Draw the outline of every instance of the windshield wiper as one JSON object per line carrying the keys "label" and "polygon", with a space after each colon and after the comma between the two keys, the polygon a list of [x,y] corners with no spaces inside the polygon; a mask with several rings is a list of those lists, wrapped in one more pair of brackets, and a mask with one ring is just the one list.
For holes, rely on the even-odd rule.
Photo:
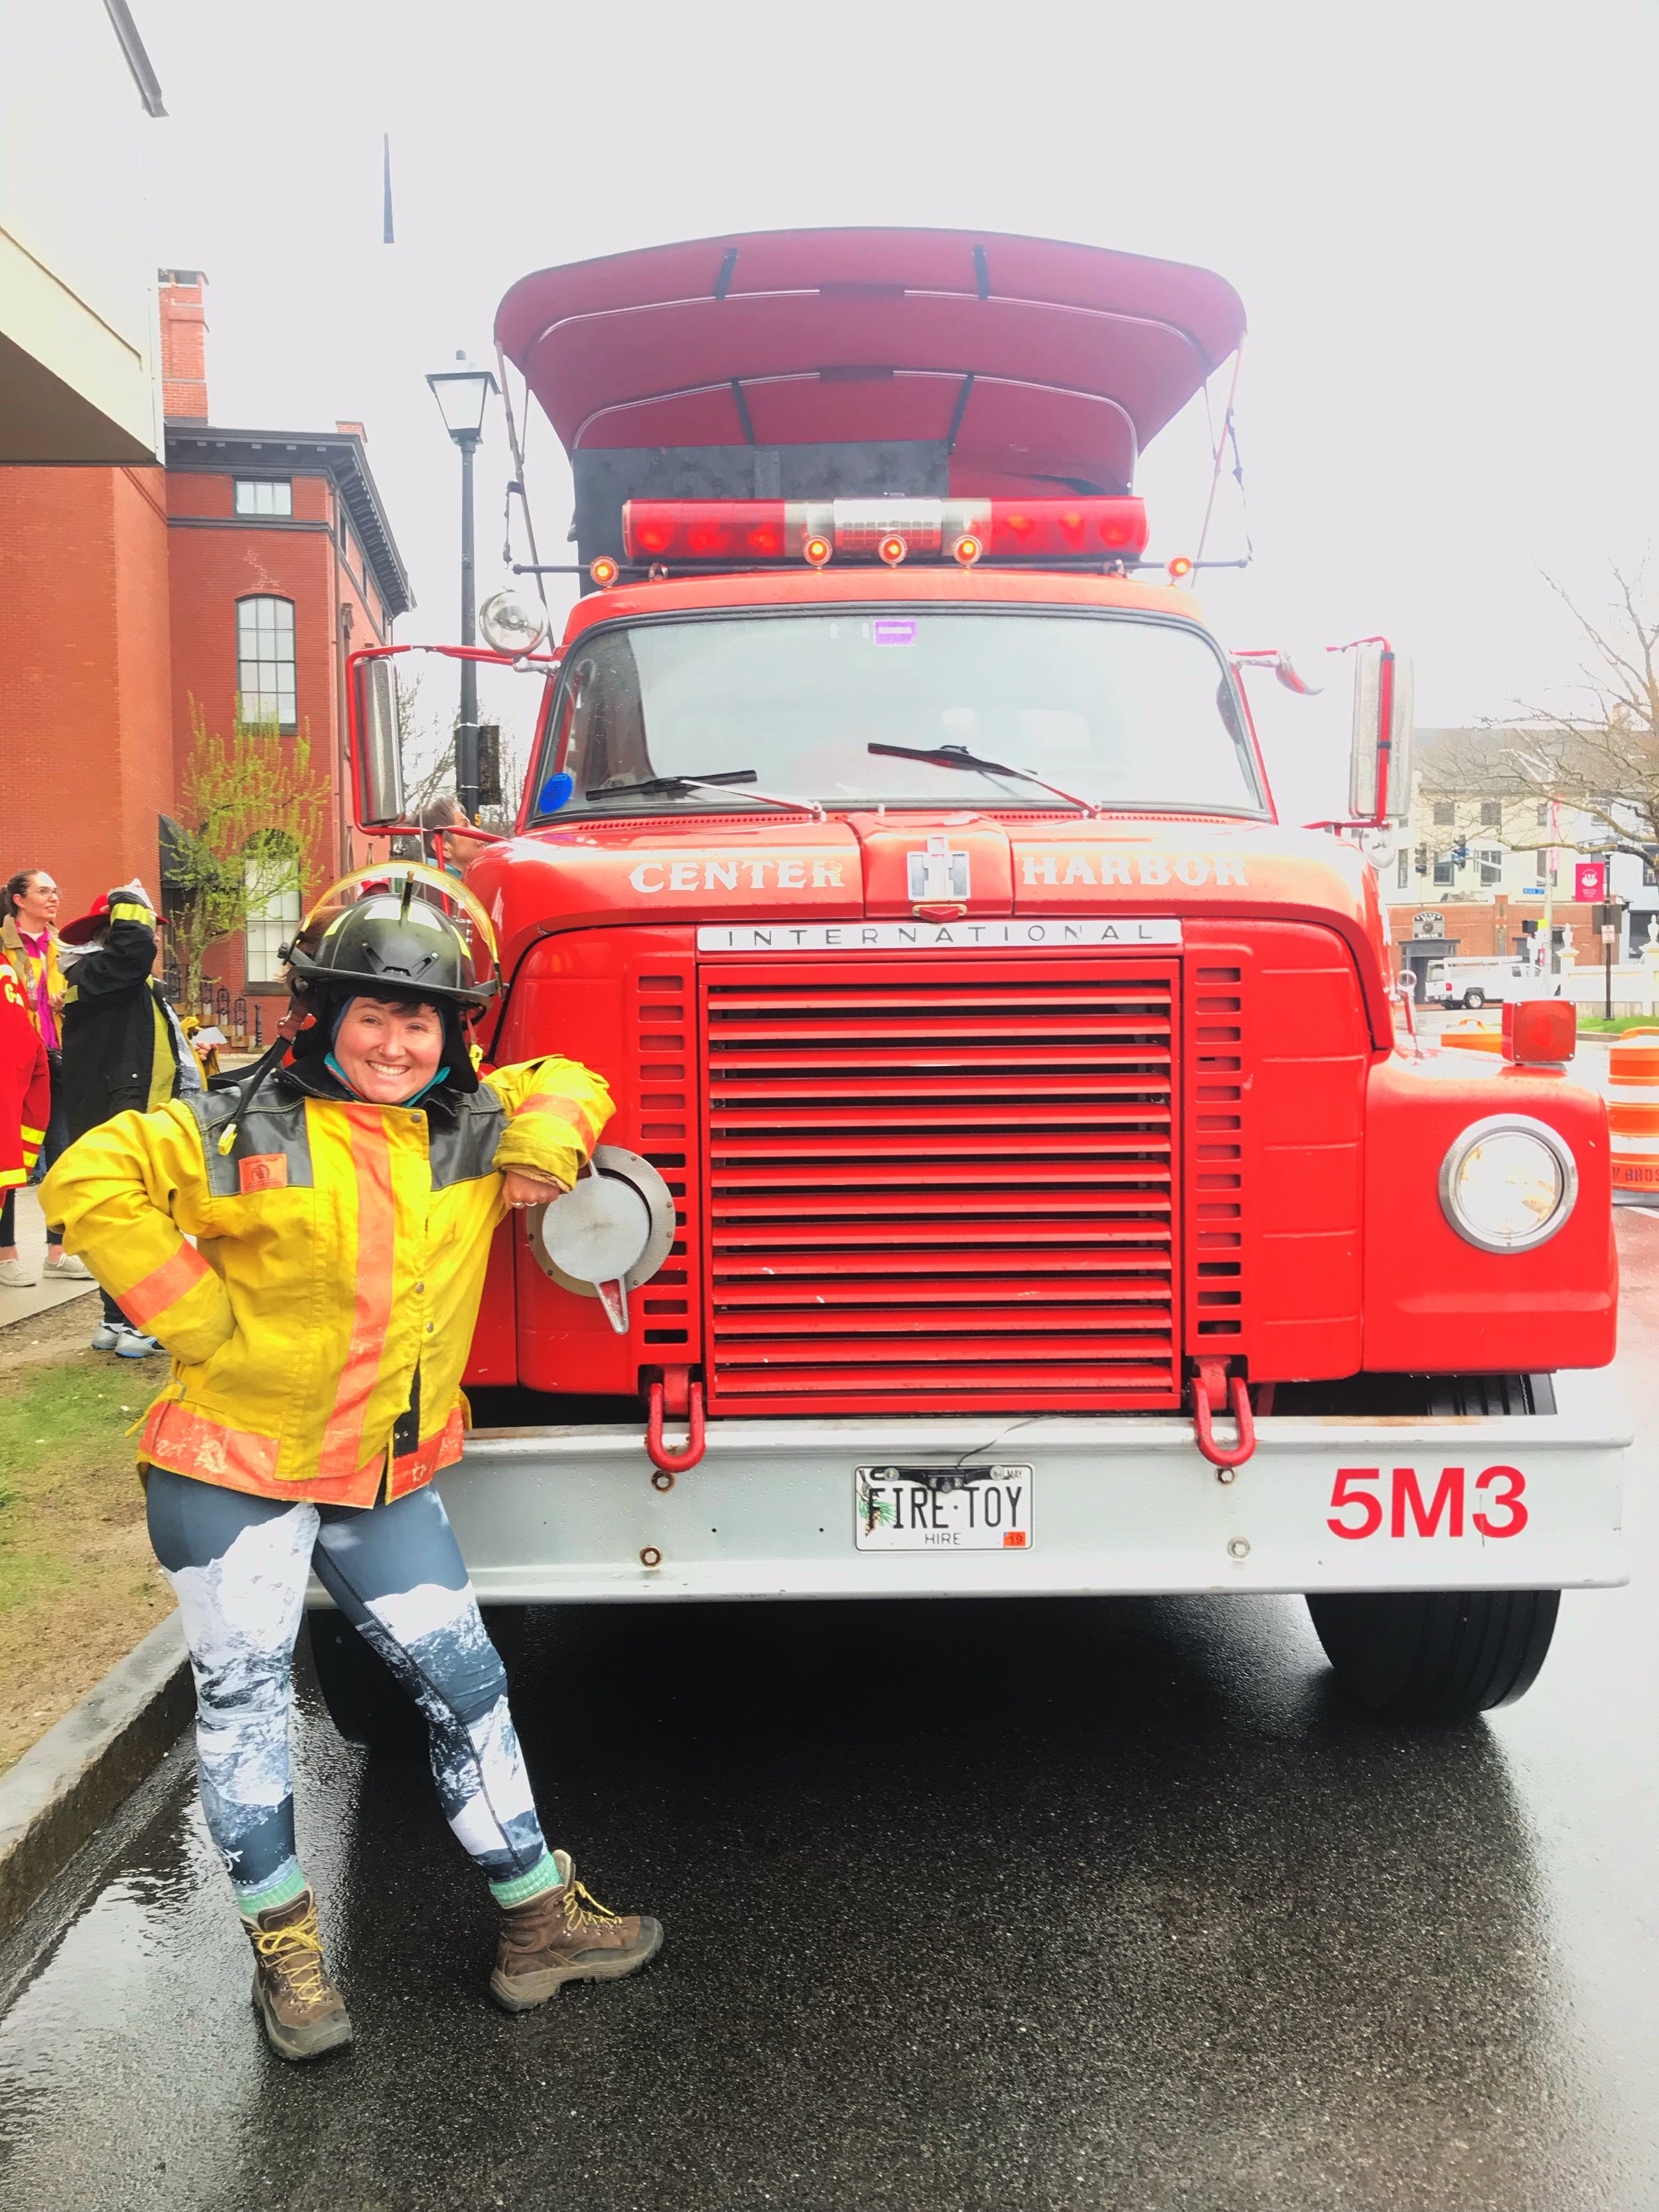
{"label": "windshield wiper", "polygon": [[[668,795],[701,788],[724,789],[732,787],[751,787],[757,784],[757,772],[751,769],[714,772],[702,775],[664,775],[644,779],[635,782],[590,788],[583,795],[589,801],[644,795]],[[745,788],[741,794],[789,811],[806,812],[820,822],[827,818],[823,808],[816,801],[786,797],[757,788]]]}
{"label": "windshield wiper", "polygon": [[1097,817],[1100,809],[1092,804],[1027,770],[982,759],[968,752],[965,747],[951,744],[930,750],[872,742],[866,748],[870,754],[911,760],[944,768],[973,771],[1029,782],[1051,793],[1090,817]]}

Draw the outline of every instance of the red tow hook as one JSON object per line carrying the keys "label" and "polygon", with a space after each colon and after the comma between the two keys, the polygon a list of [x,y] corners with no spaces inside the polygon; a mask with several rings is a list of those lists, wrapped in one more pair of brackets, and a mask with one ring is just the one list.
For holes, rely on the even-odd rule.
{"label": "red tow hook", "polygon": [[[1228,1380],[1218,1362],[1203,1361],[1194,1382],[1193,1417],[1196,1443],[1202,1455],[1218,1469],[1231,1471],[1248,1462],[1255,1449],[1255,1432],[1247,1382],[1237,1375]],[[1212,1413],[1224,1403],[1229,1406],[1237,1425],[1238,1441],[1231,1449],[1218,1443],[1213,1434]]]}
{"label": "red tow hook", "polygon": [[[705,1419],[703,1387],[700,1381],[691,1380],[684,1368],[669,1370],[665,1379],[650,1383],[645,1443],[648,1455],[659,1472],[671,1477],[690,1470],[699,1463],[705,1451]],[[685,1449],[676,1452],[664,1446],[665,1416],[688,1420],[688,1442]],[[671,1391],[676,1403],[669,1404]]]}

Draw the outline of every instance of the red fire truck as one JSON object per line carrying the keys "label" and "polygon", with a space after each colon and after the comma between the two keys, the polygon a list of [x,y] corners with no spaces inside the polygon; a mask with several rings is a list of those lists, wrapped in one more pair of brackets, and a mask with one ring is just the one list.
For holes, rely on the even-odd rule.
{"label": "red fire truck", "polygon": [[[484,1602],[504,1607],[593,1601],[1241,1591],[1304,1593],[1336,1674],[1374,1709],[1443,1720],[1520,1695],[1543,1662],[1563,1586],[1620,1583],[1625,1421],[1595,1373],[1613,1357],[1617,1289],[1603,1104],[1568,1079],[1573,1015],[1559,1002],[1516,1006],[1503,1059],[1424,1053],[1409,1036],[1373,870],[1354,836],[1278,824],[1237,657],[1207,628],[1182,563],[1148,569],[1139,452],[1237,353],[1244,315],[1232,288],[1205,270],[1073,245],[972,234],[878,230],[750,235],[682,244],[536,273],[505,297],[496,336],[570,457],[581,592],[555,653],[510,595],[486,623],[493,659],[545,693],[515,831],[471,860],[465,884],[501,992],[483,1033],[495,1062],[562,1051],[604,1073],[617,1103],[592,1174],[558,1205],[501,1229],[468,1374],[480,1425],[441,1486]],[[1407,712],[1389,649],[1354,648],[1356,823],[1403,810]],[[359,826],[404,829],[391,649],[354,657]],[[324,1686],[349,1732],[375,1732],[368,1658],[316,1622]]]}

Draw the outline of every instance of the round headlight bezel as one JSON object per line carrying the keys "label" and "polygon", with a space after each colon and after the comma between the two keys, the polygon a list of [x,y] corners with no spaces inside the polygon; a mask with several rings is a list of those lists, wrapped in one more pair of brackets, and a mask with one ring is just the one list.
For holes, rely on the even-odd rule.
{"label": "round headlight bezel", "polygon": [[548,624],[545,612],[529,595],[509,585],[491,594],[477,611],[477,624],[490,650],[522,656],[534,652],[547,636]]}
{"label": "round headlight bezel", "polygon": [[[1535,1117],[1519,1114],[1504,1114],[1485,1117],[1464,1128],[1449,1146],[1441,1165],[1438,1182],[1440,1203],[1447,1222],[1462,1239],[1477,1249],[1497,1254],[1510,1255],[1536,1250],[1557,1235],[1573,1212],[1578,1193],[1578,1170],[1570,1145],[1559,1131]],[[1552,1156],[1560,1173],[1560,1194],[1553,1211],[1531,1231],[1514,1237],[1498,1237],[1466,1219],[1456,1202],[1460,1176],[1470,1153],[1482,1143],[1504,1134],[1522,1134],[1539,1143]]]}

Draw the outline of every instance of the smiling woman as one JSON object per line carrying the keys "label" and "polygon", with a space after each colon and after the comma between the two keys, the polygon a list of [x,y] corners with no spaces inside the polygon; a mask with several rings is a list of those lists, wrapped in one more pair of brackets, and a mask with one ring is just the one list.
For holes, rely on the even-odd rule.
{"label": "smiling woman", "polygon": [[439,1067],[445,1038],[441,1009],[422,1002],[358,996],[350,1000],[335,1023],[331,1061],[357,1097],[379,1103],[410,1103],[448,1072]]}
{"label": "smiling woman", "polygon": [[572,1188],[611,1110],[605,1085],[577,1064],[556,1057],[477,1075],[465,1024],[493,995],[446,911],[414,900],[412,874],[398,893],[363,896],[289,954],[296,996],[309,1017],[286,1066],[268,1055],[234,1093],[196,1094],[101,1123],[74,1146],[45,1188],[44,1205],[128,1312],[174,1356],[173,1379],[145,1417],[139,1450],[152,1545],[179,1600],[198,1680],[202,1801],[256,1957],[255,1998],[272,2046],[285,2058],[312,2058],[352,2039],[343,2000],[325,1975],[315,1903],[297,1858],[289,1753],[291,1661],[311,1573],[418,1705],[428,1726],[434,1772],[451,1828],[489,1881],[503,1917],[492,1993],[510,2011],[540,2003],[568,1978],[612,1978],[647,1962],[661,1938],[656,1923],[593,1911],[565,1856],[547,1850],[507,1706],[506,1679],[431,1477],[459,1458],[465,1411],[459,1388],[495,1231],[514,1206],[556,1201]]}

